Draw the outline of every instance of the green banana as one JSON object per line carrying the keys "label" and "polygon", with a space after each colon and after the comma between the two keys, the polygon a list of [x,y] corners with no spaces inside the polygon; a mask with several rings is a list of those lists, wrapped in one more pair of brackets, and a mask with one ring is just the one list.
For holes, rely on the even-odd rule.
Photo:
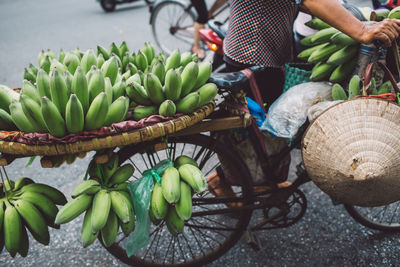
{"label": "green banana", "polygon": [[114,56],[111,57],[111,58],[104,62],[104,63],[101,68],[102,71],[104,75],[104,77],[108,77],[110,80],[112,85],[114,85],[117,77],[118,71],[118,61],[116,57]]}
{"label": "green banana", "polygon": [[300,44],[304,46],[313,46],[317,44],[313,44],[311,41],[311,40],[314,36],[316,33],[309,35],[305,37],[300,40]]}
{"label": "green banana", "polygon": [[112,191],[110,192],[111,202],[111,207],[115,214],[116,214],[123,224],[128,224],[131,218],[130,216],[132,205],[129,203],[127,203],[127,199],[120,192],[116,191]]}
{"label": "green banana", "polygon": [[149,215],[150,221],[155,225],[159,225],[162,221],[162,220],[155,218],[155,216],[153,212],[153,210],[151,206],[151,205],[150,203]]}
{"label": "green banana", "polygon": [[90,103],[92,103],[97,96],[101,93],[105,91],[105,80],[103,74],[101,70],[96,68],[88,81],[89,102]]}
{"label": "green banana", "polygon": [[121,53],[121,55],[126,55],[124,54],[128,52],[129,54],[129,48],[126,42],[124,41],[123,41],[120,46],[119,49]]}
{"label": "green banana", "polygon": [[14,190],[16,191],[20,190],[23,186],[34,183],[35,182],[31,179],[27,177],[22,177],[20,178],[15,181]]}
{"label": "green banana", "polygon": [[169,100],[166,100],[160,104],[158,113],[163,116],[168,117],[175,115],[176,111],[176,107],[173,101]]}
{"label": "green banana", "polygon": [[341,45],[331,44],[328,45],[323,47],[315,51],[309,56],[308,61],[310,63],[323,62],[328,59],[331,55],[342,48],[343,47]]}
{"label": "green banana", "polygon": [[110,195],[107,191],[103,189],[96,193],[93,200],[93,204],[92,208],[93,208],[91,219],[92,230],[94,234],[95,233],[99,231],[106,225],[110,210],[111,204],[111,200]]}
{"label": "green banana", "polygon": [[112,92],[113,97],[113,101],[114,101],[120,97],[125,95],[125,88],[127,87],[126,80],[123,76],[122,79],[114,84],[113,88],[113,94]]}
{"label": "green banana", "polygon": [[154,104],[160,104],[165,100],[162,88],[162,86],[157,76],[151,73],[147,73],[144,78],[144,86],[147,92],[149,97]]}
{"label": "green banana", "polygon": [[144,72],[148,65],[147,57],[146,56],[142,51],[138,51],[135,58],[135,62],[138,69]]}
{"label": "green banana", "polygon": [[198,92],[194,92],[190,93],[186,96],[178,101],[176,104],[176,108],[177,112],[178,112],[186,114],[193,112],[198,107],[200,100],[200,93]]}
{"label": "green banana", "polygon": [[178,49],[175,49],[168,57],[166,60],[165,65],[165,71],[168,72],[168,70],[172,69],[173,68],[177,68],[180,66],[181,62],[181,57],[180,53]]}
{"label": "green banana", "polygon": [[13,202],[13,203],[18,212],[24,220],[25,224],[28,228],[34,238],[41,244],[48,245],[50,240],[50,237],[47,225],[39,210],[32,204],[30,202],[21,200],[17,200]]}
{"label": "green banana", "polygon": [[54,224],[54,221],[56,216],[58,212],[58,208],[57,207],[49,198],[42,194],[34,192],[28,191],[29,192],[24,192],[22,195],[14,197],[17,199],[21,199],[21,200],[30,202],[33,205],[44,215],[47,222],[47,224]]}
{"label": "green banana", "polygon": [[18,129],[13,120],[10,114],[6,111],[2,109],[0,109],[0,129],[4,130],[8,130],[13,131],[11,130],[16,130]]}
{"label": "green banana", "polygon": [[162,188],[160,184],[156,183],[155,182],[151,198],[150,209],[155,218],[159,220],[164,219],[167,214],[168,210],[168,204],[165,199],[162,192]]}
{"label": "green banana", "polygon": [[390,93],[393,87],[389,79],[388,81],[385,81],[387,82],[381,84],[377,90],[377,93],[378,95],[383,94]]}
{"label": "green banana", "polygon": [[360,81],[361,81],[359,76],[358,75],[354,75],[350,80],[348,89],[349,91],[349,100],[353,99],[354,97],[361,94],[360,85]]}
{"label": "green banana", "polygon": [[109,54],[112,55],[113,53],[120,58],[121,58],[122,55],[120,50],[118,46],[113,42],[112,42],[109,48]]}
{"label": "green banana", "polygon": [[323,29],[314,34],[313,35],[311,38],[311,43],[314,45],[323,43],[328,42],[333,35],[338,32],[340,31],[335,28],[331,27],[329,28]]}
{"label": "green banana", "polygon": [[101,165],[104,182],[107,183],[111,176],[115,173],[119,166],[117,165],[119,164],[118,159],[118,154],[114,153],[113,153],[111,157],[107,163]]}
{"label": "green banana", "polygon": [[58,56],[58,60],[59,62],[63,62],[63,58],[64,59],[66,54],[64,50],[61,48],[60,47],[60,51]]}
{"label": "green banana", "polygon": [[132,82],[128,84],[125,90],[128,97],[137,103],[143,105],[150,105],[153,103],[152,102],[149,97],[145,88],[139,83],[135,82]]}
{"label": "green banana", "polygon": [[14,91],[6,86],[2,85],[0,85],[0,108],[8,112],[9,113],[10,112],[10,108],[9,107],[11,103],[15,101],[19,101],[19,98],[20,94]]}
{"label": "green banana", "polygon": [[129,222],[125,224],[121,222],[120,227],[121,225],[121,229],[125,235],[126,236],[127,236],[134,230],[135,226],[135,216],[134,214],[132,202],[130,196],[126,193],[123,192],[122,194],[125,198],[127,205],[128,203],[129,209]]}
{"label": "green banana", "polygon": [[217,86],[213,83],[207,83],[195,91],[200,94],[200,100],[198,106],[199,107],[200,107],[214,100],[218,92],[218,90]]}
{"label": "green banana", "polygon": [[347,100],[348,98],[342,86],[338,84],[334,84],[332,88],[332,97],[334,101],[339,100]]}
{"label": "green banana", "polygon": [[164,63],[160,60],[156,60],[158,61],[152,66],[152,73],[156,75],[162,84],[164,84],[165,74],[166,74],[165,67]]}
{"label": "green banana", "polygon": [[102,127],[109,109],[108,101],[105,92],[101,92],[100,94],[95,97],[90,106],[85,118],[85,129],[89,131],[91,130],[95,130],[101,127]]}
{"label": "green banana", "polygon": [[102,241],[105,246],[106,247],[110,247],[115,241],[118,231],[119,226],[117,217],[112,210],[111,212],[110,210],[107,221],[105,225],[101,230],[101,235]]}
{"label": "green banana", "polygon": [[97,193],[100,189],[100,185],[98,181],[91,179],[84,181],[77,185],[73,190],[70,197],[75,198],[83,194],[92,195]]}
{"label": "green banana", "polygon": [[18,251],[18,252],[22,257],[26,257],[28,253],[29,247],[29,240],[26,228],[23,226],[22,225],[21,230],[20,245]]}
{"label": "green banana", "polygon": [[7,179],[6,179],[3,184],[3,186],[5,190],[5,192],[10,192],[14,190],[15,182],[11,180]]}
{"label": "green banana", "polygon": [[41,113],[44,119],[48,132],[52,135],[56,137],[61,137],[65,136],[66,132],[66,128],[64,119],[63,118],[57,108],[55,104],[45,96],[42,97],[41,106]]}
{"label": "green banana", "polygon": [[165,221],[166,221],[167,228],[172,235],[176,236],[184,231],[184,222],[178,215],[175,209],[175,207],[170,207]]}
{"label": "green banana", "polygon": [[66,71],[65,70],[64,75],[65,80],[67,87],[67,95],[68,99],[71,93],[72,86],[73,76],[70,72]]}
{"label": "green banana", "polygon": [[137,69],[136,65],[131,62],[129,62],[127,67],[131,74],[132,75],[136,74],[138,71],[138,67]]}
{"label": "green banana", "polygon": [[164,172],[162,176],[162,180],[161,185],[162,189],[162,193],[166,201],[171,204],[173,203],[177,203],[179,201],[180,195],[180,179],[178,170],[173,167],[168,167]]}
{"label": "green banana", "polygon": [[80,64],[85,73],[87,73],[93,65],[96,65],[97,67],[97,58],[93,50],[92,49],[88,49],[84,54],[81,60],[81,64]]}
{"label": "green banana", "polygon": [[55,69],[56,70],[53,70],[50,76],[50,86],[51,98],[52,102],[56,105],[59,111],[64,118],[65,115],[65,108],[68,101],[67,92],[67,86],[62,74],[61,74],[59,70]]}
{"label": "green banana", "polygon": [[49,74],[51,65],[50,57],[47,54],[39,64],[39,67],[42,68],[45,72]]}
{"label": "green banana", "polygon": [[22,109],[22,106],[20,102],[15,102],[11,104],[10,105],[10,112],[12,119],[15,124],[22,132],[29,133],[37,132],[37,128],[31,122],[24,113]]}
{"label": "green banana", "polygon": [[158,111],[156,106],[144,106],[140,107],[135,107],[133,111],[133,119],[136,121],[138,121],[144,118],[146,118],[152,115],[156,115]]}
{"label": "green banana", "polygon": [[32,83],[25,79],[23,82],[21,90],[21,94],[28,96],[37,103],[40,104],[40,96],[36,88]]}
{"label": "green banana", "polygon": [[23,225],[19,214],[15,207],[11,205],[8,201],[5,201],[6,209],[5,207],[3,227],[4,235],[4,243],[7,250],[12,257],[14,257],[18,251],[21,242],[22,230]]}
{"label": "green banana", "polygon": [[85,123],[84,120],[84,111],[82,106],[78,98],[75,94],[71,94],[70,97],[69,101],[67,102],[66,109],[65,121],[66,127],[69,133],[77,133],[83,131]]}
{"label": "green banana", "polygon": [[330,56],[327,61],[327,64],[329,64],[337,66],[341,65],[350,60],[357,54],[358,54],[358,46],[351,45],[353,46],[348,46],[344,47],[330,55]]}
{"label": "green banana", "polygon": [[142,85],[142,82],[139,72],[135,74],[128,78],[126,81],[127,84],[134,82],[135,82]]}
{"label": "green banana", "polygon": [[40,96],[40,97],[45,96],[46,96],[51,99],[50,84],[50,78],[48,74],[41,68],[40,68],[37,75],[36,82],[37,90]]}
{"label": "green banana", "polygon": [[204,191],[207,187],[207,183],[204,177],[204,176],[199,168],[190,164],[185,164],[181,166],[178,169],[180,176],[185,182],[189,184],[196,193],[200,193]]}
{"label": "green banana", "polygon": [[344,80],[351,74],[354,69],[354,68],[357,63],[357,59],[355,58],[353,58],[339,66],[332,72],[329,79],[332,83],[336,83],[340,82]]}
{"label": "green banana", "polygon": [[121,96],[110,105],[109,110],[106,116],[104,124],[105,126],[109,126],[113,123],[117,123],[123,121],[125,118],[128,109],[127,108],[127,103],[126,98],[125,96]]}
{"label": "green banana", "polygon": [[181,76],[177,70],[175,69],[172,69],[168,70],[165,77],[164,92],[166,99],[170,100],[175,101],[179,99],[181,95],[182,85],[182,80]]}
{"label": "green banana", "polygon": [[109,179],[108,184],[111,186],[116,184],[120,184],[126,182],[133,174],[135,169],[134,168],[132,164],[127,163],[119,167]]}
{"label": "green banana", "polygon": [[193,159],[185,155],[180,155],[182,156],[178,156],[174,161],[174,165],[177,169],[181,166],[185,164],[190,164],[198,168],[198,166],[197,162]]}
{"label": "green banana", "polygon": [[63,73],[67,70],[66,66],[65,66],[57,60],[55,59],[51,59],[50,62],[51,60],[50,70],[52,71],[57,70],[61,73]]}
{"label": "green banana", "polygon": [[[183,70],[181,77],[182,77],[182,90],[181,97],[183,97],[190,93],[196,85],[197,82],[197,78],[199,74],[199,65],[195,62],[191,62],[187,64]],[[203,74],[206,69],[205,70],[203,66]]]}
{"label": "green banana", "polygon": [[86,79],[85,73],[81,67],[79,66],[76,70],[72,80],[71,93],[76,95],[80,102],[84,113],[85,115],[89,107],[89,94],[87,78]]}
{"label": "green banana", "polygon": [[97,55],[99,56],[101,54],[103,56],[104,60],[108,60],[110,56],[109,52],[103,47],[99,45],[97,47]]}
{"label": "green banana", "polygon": [[185,52],[181,54],[181,60],[180,65],[184,67],[192,61],[192,56],[191,52]]}
{"label": "green banana", "polygon": [[55,224],[59,224],[58,225],[70,222],[71,221],[77,217],[90,207],[93,197],[92,195],[83,194],[73,199],[61,208],[57,214],[55,221]]}
{"label": "green banana", "polygon": [[101,68],[103,65],[105,61],[104,56],[101,54],[100,53],[97,57],[97,68]]}
{"label": "green banana", "polygon": [[[372,77],[370,81],[370,85],[369,90],[367,93],[370,95],[377,95],[376,81],[374,77]],[[364,87],[366,86],[364,83]]]}
{"label": "green banana", "polygon": [[332,27],[331,26],[325,22],[318,18],[313,18],[305,23],[305,25],[313,29],[318,30],[322,30],[328,28]]}
{"label": "green banana", "polygon": [[111,82],[109,78],[107,77],[105,77],[104,80],[105,81],[105,85],[104,92],[106,93],[108,105],[110,106],[112,104],[113,96],[113,91]]}
{"label": "green banana", "polygon": [[330,44],[328,43],[329,42],[314,46],[313,46],[304,50],[297,55],[297,58],[307,61],[310,56],[313,52],[326,46]]}
{"label": "green banana", "polygon": [[76,70],[80,64],[80,60],[76,54],[72,52],[68,52],[65,56],[62,62],[64,62],[63,63],[71,74],[74,75]]}
{"label": "green banana", "polygon": [[311,73],[310,79],[313,81],[319,81],[330,76],[335,66],[330,65],[325,63],[320,63],[322,64],[317,64],[312,70],[312,75]]}
{"label": "green banana", "polygon": [[83,221],[83,223],[81,231],[81,242],[84,248],[88,247],[90,245],[96,240],[98,236],[98,232],[94,233],[93,233],[91,224],[92,208],[91,206],[86,212]]}
{"label": "green banana", "polygon": [[373,11],[376,13],[376,21],[382,21],[387,18],[388,18],[388,16],[390,12],[388,9],[382,8],[384,9],[378,9]]}
{"label": "green banana", "polygon": [[32,124],[38,132],[46,132],[47,130],[45,122],[42,114],[41,111],[40,105],[36,102],[27,96],[23,94],[20,97],[20,101],[22,108],[23,111],[26,117]]}
{"label": "green banana", "polygon": [[212,71],[212,64],[209,62],[203,61],[205,62],[202,62],[198,63],[198,69],[199,67],[198,75],[196,81],[196,82],[193,88],[196,89],[200,87],[206,83],[210,76]]}
{"label": "green banana", "polygon": [[57,205],[64,205],[68,202],[67,201],[63,193],[57,189],[45,184],[37,183],[31,183],[33,184],[28,184],[22,187],[19,192],[22,193],[30,191],[43,194],[44,195],[51,199],[51,201]]}
{"label": "green banana", "polygon": [[34,83],[36,82],[36,75],[33,74],[28,68],[24,68],[23,79],[25,79]]}
{"label": "green banana", "polygon": [[191,218],[192,212],[192,194],[190,186],[183,181],[181,181],[180,184],[180,192],[181,192],[179,201],[176,203],[175,208],[178,215],[182,220],[188,220]]}
{"label": "green banana", "polygon": [[344,46],[354,45],[358,44],[358,42],[349,36],[341,32],[337,32],[336,34],[332,35],[331,39],[330,37],[330,42],[336,44]]}

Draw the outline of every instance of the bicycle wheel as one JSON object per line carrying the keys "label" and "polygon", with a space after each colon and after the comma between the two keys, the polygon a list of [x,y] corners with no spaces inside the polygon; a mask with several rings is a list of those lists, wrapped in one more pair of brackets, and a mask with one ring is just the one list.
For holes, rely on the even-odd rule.
{"label": "bicycle wheel", "polygon": [[[193,199],[193,211],[192,218],[185,223],[184,233],[174,237],[168,231],[163,221],[159,226],[151,225],[150,230],[150,239],[149,245],[141,250],[135,255],[131,257],[127,256],[123,245],[125,236],[121,232],[118,236],[116,243],[106,249],[113,255],[125,263],[134,266],[184,266],[203,265],[219,257],[235,244],[248,224],[252,213],[252,209],[229,208],[226,202],[233,203],[232,198],[226,198],[216,197],[207,190],[203,195],[194,194]],[[231,166],[240,179],[238,183],[232,187],[238,198],[234,200],[247,204],[251,203],[252,189],[248,170],[240,159],[236,158],[234,153],[210,137],[202,135],[170,138],[168,147],[173,159],[182,154],[189,156],[196,160],[206,177],[217,169],[220,164],[219,158],[223,159],[224,165]],[[130,147],[125,147],[118,152],[121,165],[127,161],[135,165],[135,179],[140,178],[140,173],[149,168],[161,160],[168,158],[169,154],[165,142],[153,141]]]}
{"label": "bicycle wheel", "polygon": [[154,8],[153,12],[152,12],[150,21],[152,28],[152,33],[157,46],[165,53],[170,54],[173,50],[178,49],[181,51],[190,51],[193,44],[193,27],[195,20],[195,15],[189,6],[177,1],[170,0],[162,2]]}
{"label": "bicycle wheel", "polygon": [[347,205],[344,205],[345,208],[352,217],[359,223],[369,228],[382,231],[389,232],[400,232],[400,200],[391,204],[385,206],[375,207],[363,207]]}
{"label": "bicycle wheel", "polygon": [[101,0],[100,3],[101,6],[105,12],[113,12],[115,10],[116,6],[116,2],[113,0]]}

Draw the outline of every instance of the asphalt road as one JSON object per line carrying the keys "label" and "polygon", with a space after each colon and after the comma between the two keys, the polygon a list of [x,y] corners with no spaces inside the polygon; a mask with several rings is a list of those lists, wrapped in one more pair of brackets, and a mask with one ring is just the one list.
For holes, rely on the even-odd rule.
{"label": "asphalt road", "polygon": [[[97,2],[76,0],[62,1],[38,0],[34,1],[20,0],[9,1],[3,0],[0,5],[0,83],[12,87],[21,87],[23,69],[31,62],[37,65],[37,55],[41,49],[50,49],[56,52],[60,49],[71,50],[77,47],[84,50],[100,45],[108,47],[111,42],[121,43],[124,39],[132,49],[139,49],[145,41],[153,41],[148,22],[149,14],[143,1],[118,7],[116,12],[109,14],[104,13]],[[224,265],[235,266],[400,266],[400,234],[386,234],[368,229],[354,222],[341,205],[334,206],[329,197],[309,182],[301,188],[308,198],[307,212],[300,222],[288,228],[260,232],[256,233],[263,246],[260,251],[252,251],[243,238],[238,244],[210,266],[220,266]],[[83,248],[79,242],[82,218],[62,226],[60,230],[51,230],[51,244],[46,247],[31,241],[29,255],[25,258],[17,256],[14,260],[4,251],[0,255],[0,266],[126,266],[105,251],[98,242],[88,248]],[[26,167],[27,159],[19,159],[6,168],[9,178],[27,176],[59,188],[68,196],[74,187],[82,179],[92,153],[84,159],[80,159],[71,165],[64,165],[56,169],[41,169],[38,158],[31,166]],[[300,156],[297,150],[292,158],[299,160]]]}

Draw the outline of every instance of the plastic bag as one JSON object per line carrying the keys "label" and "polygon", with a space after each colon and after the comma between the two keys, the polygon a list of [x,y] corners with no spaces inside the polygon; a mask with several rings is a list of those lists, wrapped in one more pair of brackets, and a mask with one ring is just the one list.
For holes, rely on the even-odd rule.
{"label": "plastic bag", "polygon": [[259,104],[249,97],[246,97],[247,101],[247,106],[251,115],[256,118],[256,122],[259,127],[261,126],[264,121],[266,117],[265,113],[263,109]]}
{"label": "plastic bag", "polygon": [[154,180],[159,183],[161,183],[161,177],[166,168],[173,166],[173,162],[169,159],[161,161],[152,168],[143,172],[142,178],[133,182],[129,183],[128,188],[133,201],[134,208],[136,216],[136,225],[134,231],[127,239],[125,245],[125,249],[128,256],[129,257],[135,254],[139,250],[144,247],[149,243],[149,229],[150,225],[149,210],[152,192],[154,185]]}
{"label": "plastic bag", "polygon": [[324,99],[328,100],[332,100],[331,92],[332,84],[325,82],[307,82],[309,83],[304,83],[294,86],[280,96],[269,108],[266,119],[260,128],[263,131],[267,131],[276,136],[290,139],[294,137],[300,128],[307,120],[307,113],[310,106],[312,106],[315,101]]}
{"label": "plastic bag", "polygon": [[327,101],[319,102],[311,106],[308,110],[308,114],[307,116],[309,121],[311,122],[323,112],[327,109],[335,105],[344,101],[345,100],[339,100],[335,101]]}

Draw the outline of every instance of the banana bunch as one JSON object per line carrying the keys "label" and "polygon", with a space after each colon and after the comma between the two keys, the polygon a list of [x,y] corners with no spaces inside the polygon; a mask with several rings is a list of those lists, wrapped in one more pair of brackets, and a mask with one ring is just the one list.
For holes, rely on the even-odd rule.
{"label": "banana bunch", "polygon": [[[82,59],[74,70],[62,70],[56,67],[52,67],[49,75],[42,67],[37,73],[35,85],[26,79],[23,82],[19,99],[9,104],[10,114],[13,122],[20,130],[27,133],[32,132],[49,133],[56,137],[62,137],[70,133],[76,133],[86,130],[95,130],[124,120],[129,106],[129,99],[123,93],[125,89],[123,82],[112,85],[115,80],[119,70],[116,57],[113,56],[104,62],[101,69],[92,64],[97,61],[93,51],[89,50],[83,54]],[[65,63],[71,55],[77,58],[71,51],[64,56]],[[53,58],[53,63],[58,62],[60,66],[64,66]],[[70,64],[64,68],[71,68]]]}
{"label": "banana bunch", "polygon": [[174,163],[174,167],[169,167],[163,172],[161,184],[155,183],[151,199],[149,214],[150,218],[155,225],[160,224],[161,220],[165,220],[168,230],[175,236],[184,231],[184,221],[189,220],[192,214],[192,191],[199,194],[205,190],[207,185],[204,177],[196,162],[188,156],[179,156]]}
{"label": "banana bunch", "polygon": [[315,64],[312,70],[311,80],[314,81],[328,80],[334,83],[339,83],[345,80],[352,72],[356,64],[359,50],[359,43],[347,35],[332,27],[331,27],[321,20],[317,18],[315,18],[306,23],[306,25],[319,31],[302,39],[300,42],[302,45],[311,47],[304,50],[297,55],[299,59]]}
{"label": "banana bunch", "polygon": [[187,114],[206,104],[214,99],[217,94],[218,90],[215,84],[211,83],[206,83],[211,74],[212,68],[211,64],[207,62],[199,62],[188,52],[182,54],[177,50],[173,51],[167,58],[162,54],[155,56],[149,54],[144,46],[136,55],[137,73],[127,79],[126,95],[137,105],[133,111],[133,119],[138,121],[143,118],[153,115],[172,116],[176,113],[182,113]]}
{"label": "banana bunch", "polygon": [[110,247],[115,241],[120,226],[124,234],[128,236],[133,231],[135,224],[135,220],[132,200],[127,188],[127,181],[133,175],[134,169],[131,164],[126,164],[119,167],[117,154],[113,154],[110,160],[105,164],[96,164],[92,160],[88,171],[91,178],[82,182],[74,188],[71,194],[72,198],[57,214],[55,221],[56,224],[62,224],[70,222],[84,212],[85,212],[81,233],[81,241],[83,246],[87,247],[95,241],[99,234],[105,246]]}
{"label": "banana bunch", "polygon": [[369,90],[367,92],[363,82],[358,75],[354,75],[350,80],[348,87],[348,95],[341,85],[335,83],[332,88],[332,96],[333,100],[350,100],[359,95],[379,95],[389,93],[391,92],[393,88],[391,83],[389,80],[383,83],[378,87],[376,85],[375,78],[373,77],[371,78]]}
{"label": "banana bunch", "polygon": [[27,177],[22,177],[15,181],[5,180],[4,184],[0,184],[0,252],[5,247],[13,258],[18,252],[22,257],[26,257],[29,249],[29,241],[26,228],[32,234],[33,238],[42,244],[48,245],[50,240],[48,226],[58,228],[55,222],[56,215],[58,211],[57,205],[64,205],[67,201],[65,197],[59,190],[44,184],[36,183],[31,179]]}
{"label": "banana bunch", "polygon": [[19,94],[10,88],[4,85],[0,85],[0,129],[5,130],[11,131],[14,130],[18,130],[18,128],[16,124],[13,120],[10,113],[10,109],[12,108],[10,105],[11,103],[19,100]]}

